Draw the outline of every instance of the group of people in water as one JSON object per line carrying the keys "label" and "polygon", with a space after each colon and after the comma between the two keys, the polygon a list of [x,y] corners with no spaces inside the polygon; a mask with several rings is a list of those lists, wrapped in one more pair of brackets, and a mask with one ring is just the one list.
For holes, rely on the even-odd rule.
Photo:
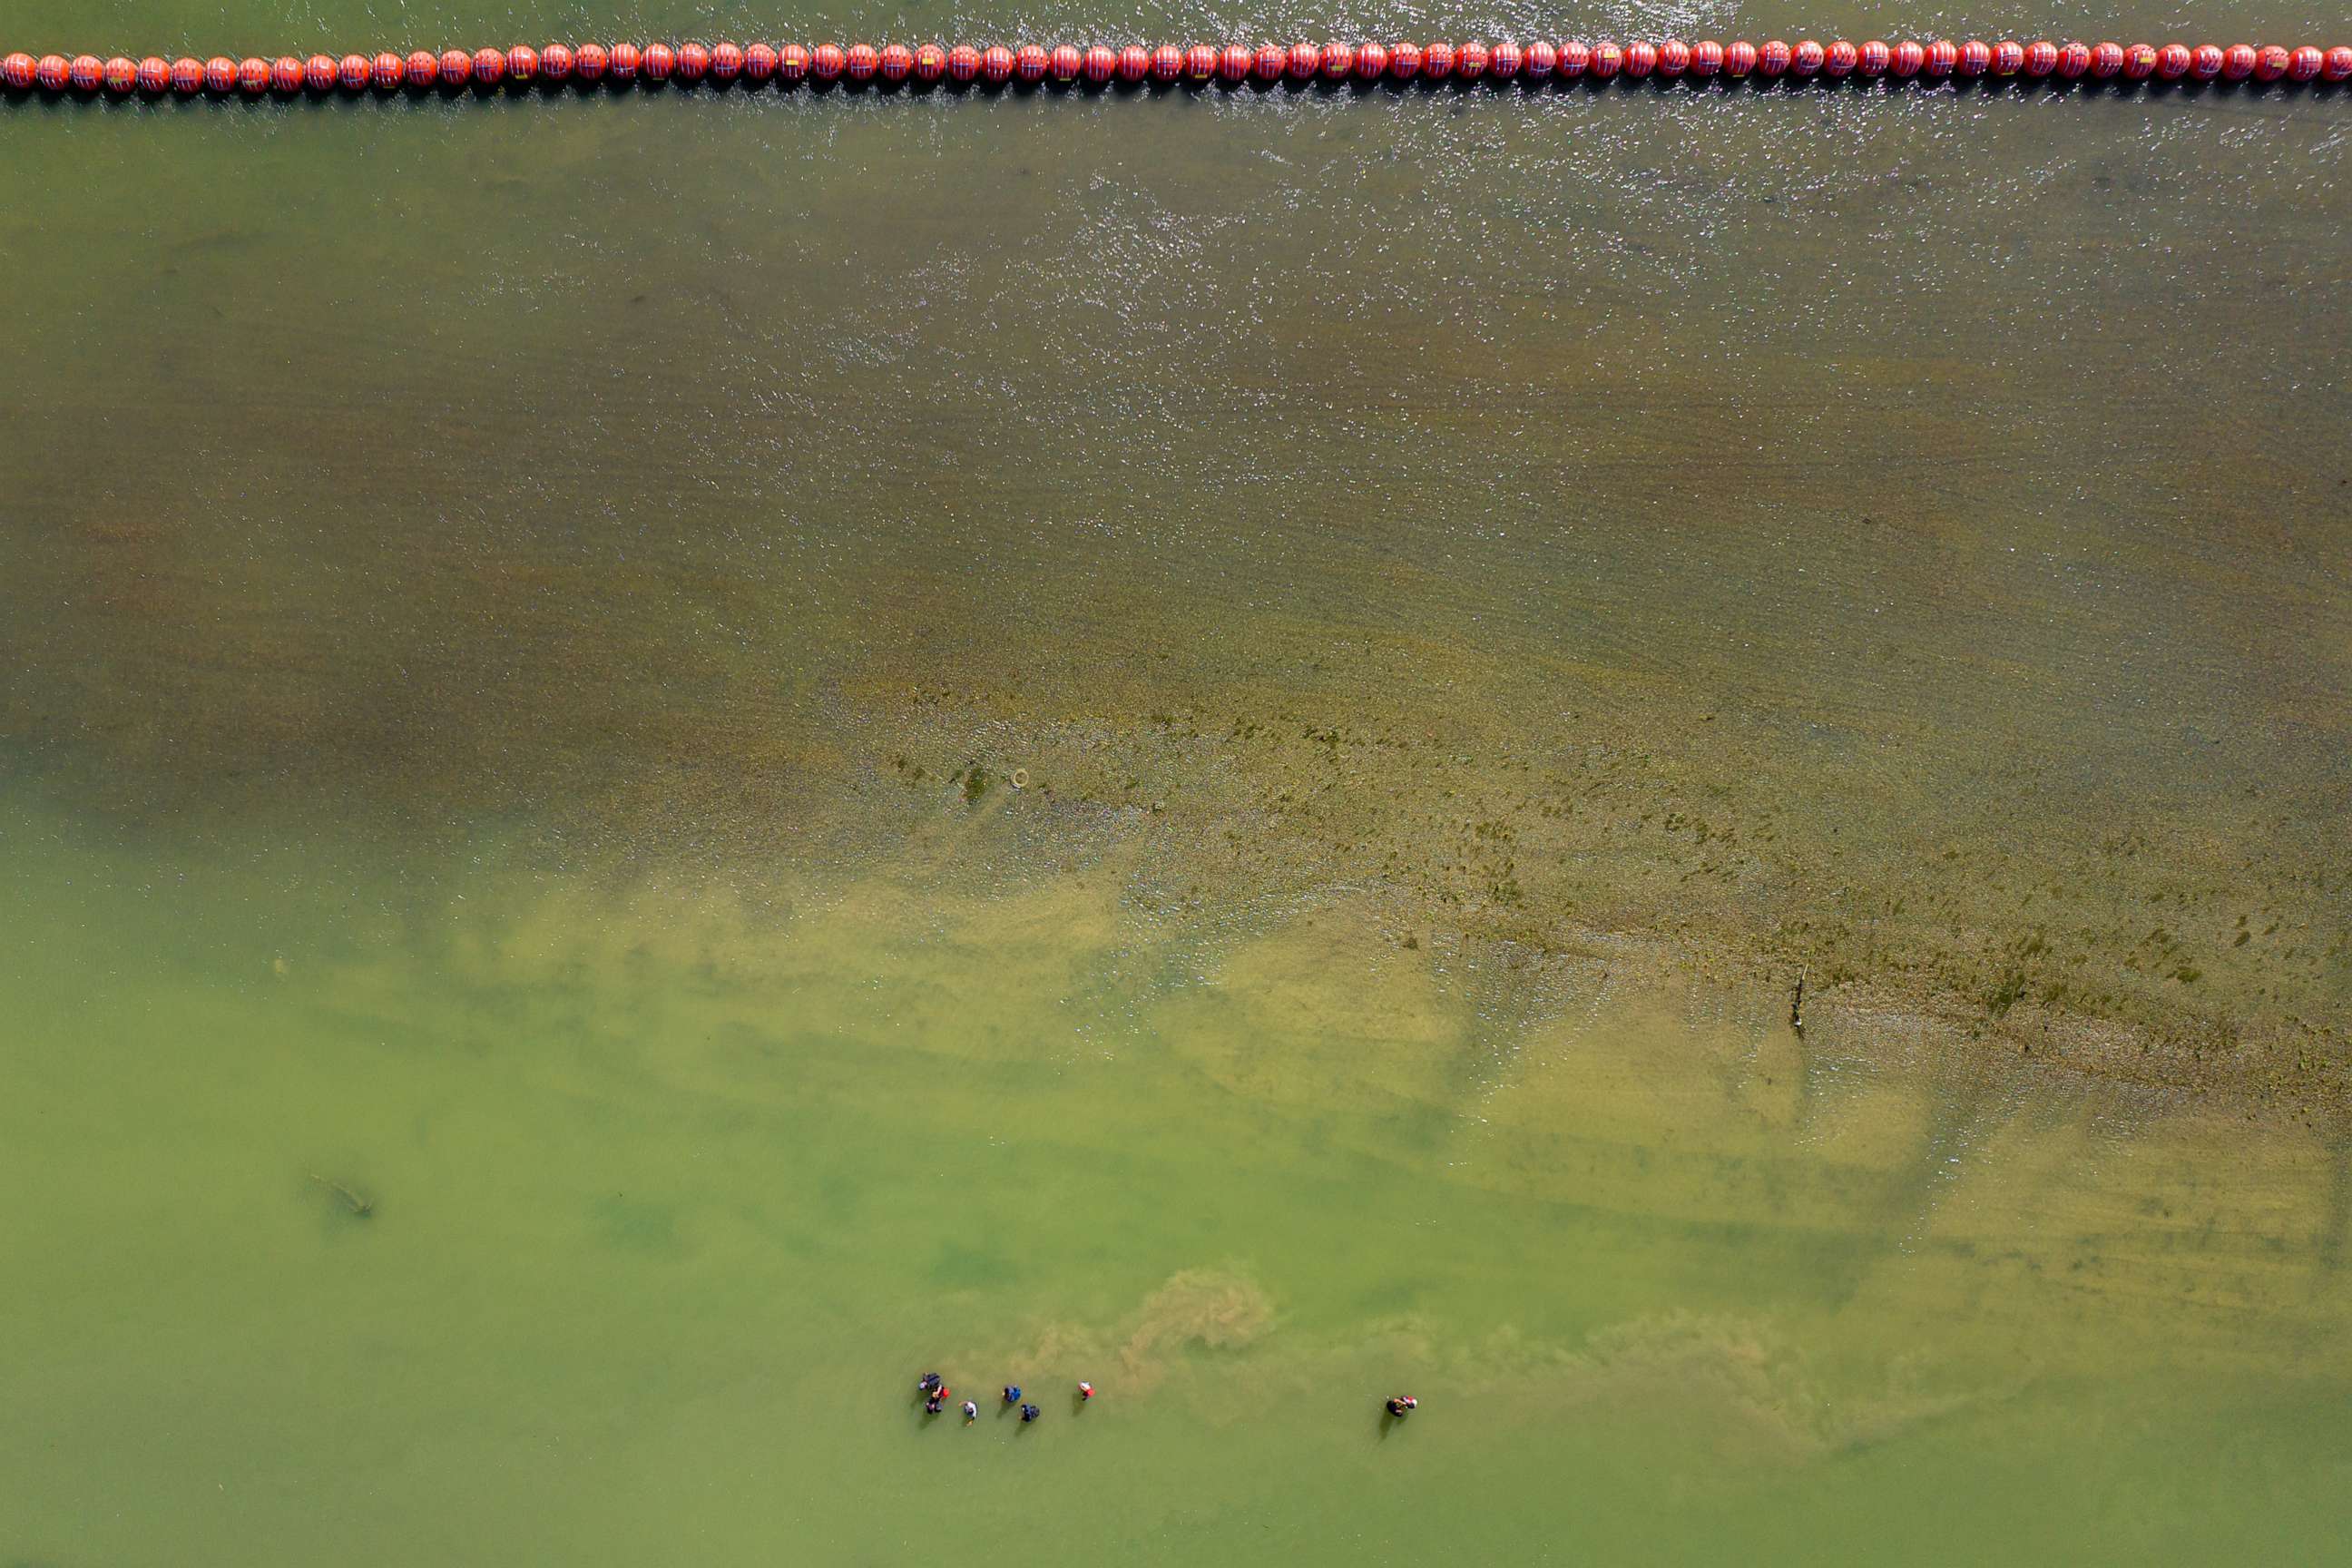
{"label": "group of people in water", "polygon": [[[941,1415],[952,1394],[940,1373],[927,1373],[918,1381],[918,1391],[923,1397],[927,1415]],[[1024,1390],[1017,1384],[1007,1384],[1001,1389],[1002,1405],[1007,1409],[1017,1407],[1021,1422],[1025,1425],[1038,1420],[1043,1413],[1038,1405],[1024,1401]],[[1417,1399],[1408,1394],[1388,1397],[1383,1405],[1389,1417],[1402,1420],[1417,1408]],[[967,1398],[961,1406],[966,1426],[976,1422],[981,1413],[977,1403]],[[1081,1381],[1076,1385],[1076,1396],[1081,1405],[1091,1401],[1096,1392],[1091,1383]]]}
{"label": "group of people in water", "polygon": [[[938,1373],[928,1373],[919,1381],[918,1391],[924,1398],[926,1415],[934,1415],[942,1413],[952,1393]],[[1017,1407],[1021,1422],[1026,1424],[1037,1421],[1044,1412],[1037,1405],[1024,1402],[1020,1385],[1007,1384],[1001,1391],[1003,1405],[1008,1409]],[[975,1422],[980,1413],[977,1403],[968,1399],[962,1403],[961,1409],[966,1426]],[[1077,1398],[1082,1405],[1094,1397],[1095,1390],[1090,1383],[1080,1381],[1076,1386]]]}

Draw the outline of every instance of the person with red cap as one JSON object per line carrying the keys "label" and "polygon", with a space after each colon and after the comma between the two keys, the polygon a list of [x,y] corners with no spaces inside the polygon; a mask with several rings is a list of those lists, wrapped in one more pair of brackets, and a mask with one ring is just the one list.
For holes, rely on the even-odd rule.
{"label": "person with red cap", "polygon": [[1402,1420],[1417,1407],[1417,1401],[1412,1394],[1391,1396],[1384,1404],[1389,1415]]}

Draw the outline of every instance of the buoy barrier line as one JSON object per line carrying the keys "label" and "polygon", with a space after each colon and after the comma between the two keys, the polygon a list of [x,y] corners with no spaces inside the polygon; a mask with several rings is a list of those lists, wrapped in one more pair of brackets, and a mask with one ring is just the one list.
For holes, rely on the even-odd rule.
{"label": "buoy barrier line", "polygon": [[232,58],[7,53],[0,61],[0,85],[10,98],[240,97],[248,99],[569,89],[594,90],[660,87],[885,87],[1006,89],[1401,87],[1441,83],[1533,87],[1636,82],[1765,85],[2056,82],[2133,87],[2142,83],[2335,84],[2352,79],[2352,46],[2018,41],[1766,41],[1664,39],[1467,42],[1058,45],[623,42]]}

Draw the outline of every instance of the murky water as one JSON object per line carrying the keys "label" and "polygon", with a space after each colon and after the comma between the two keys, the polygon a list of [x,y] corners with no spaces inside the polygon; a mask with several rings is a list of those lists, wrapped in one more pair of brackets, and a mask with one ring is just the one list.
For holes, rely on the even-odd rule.
{"label": "murky water", "polygon": [[[2346,714],[2352,651],[2347,100],[2329,95],[1610,92],[1562,95],[762,96],[0,109],[8,374],[0,400],[0,1562],[1139,1561],[2321,1559],[2352,1525],[2347,1301]],[[575,11],[151,5],[138,21],[37,4],[0,47],[271,49],[581,32]],[[1523,33],[1488,13],[864,15],[647,8],[593,25],[693,32]],[[1844,9],[1608,16],[1695,33],[1990,31],[2025,17]],[[1045,1421],[923,1422],[910,1380],[936,1365],[960,1391],[1043,1390]],[[2302,37],[2333,18],[2224,6],[2194,32]],[[2171,36],[2169,15],[2058,13],[2032,28]]]}

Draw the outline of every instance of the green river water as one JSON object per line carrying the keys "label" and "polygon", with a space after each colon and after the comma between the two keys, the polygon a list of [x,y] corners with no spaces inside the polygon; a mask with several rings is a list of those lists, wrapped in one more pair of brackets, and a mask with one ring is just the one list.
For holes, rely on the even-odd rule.
{"label": "green river water", "polygon": [[[254,105],[0,106],[0,1564],[1208,1563],[2340,1562],[2352,1521],[2352,102],[2340,94],[1610,91],[1559,94],[646,95]],[[0,20],[0,48],[267,52],[603,35],[1182,37],[1559,34],[2319,37],[2341,17],[2280,7],[1715,10],[923,10],[29,2]],[[983,1415],[924,1419],[913,1379],[935,1368]],[[1045,1408],[1029,1429],[995,1408],[1012,1381]]]}

